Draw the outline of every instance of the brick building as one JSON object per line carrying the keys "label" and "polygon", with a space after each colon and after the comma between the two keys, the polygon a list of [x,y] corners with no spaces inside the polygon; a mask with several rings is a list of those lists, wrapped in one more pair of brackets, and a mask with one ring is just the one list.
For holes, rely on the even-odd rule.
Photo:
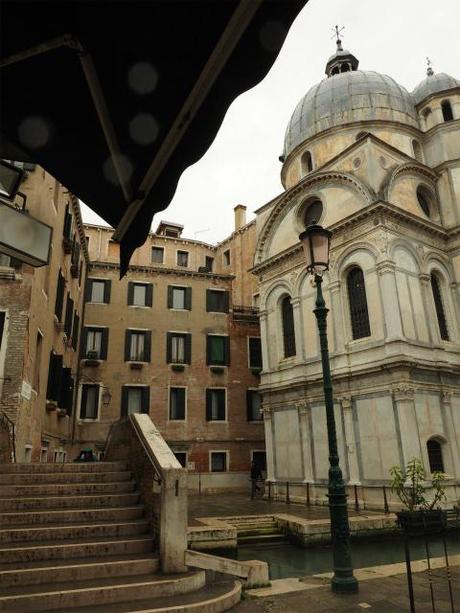
{"label": "brick building", "polygon": [[235,230],[228,239],[215,246],[181,237],[182,226],[161,221],[157,230],[134,255],[127,275],[119,281],[119,245],[111,240],[112,228],[84,225],[91,261],[85,292],[85,316],[80,352],[81,362],[75,419],[75,445],[91,445],[95,450],[103,448],[111,423],[132,412],[148,412],[179,459],[190,470],[189,487],[204,489],[246,487],[251,458],[265,463],[263,424],[261,418],[258,388],[261,357],[255,280],[250,273],[255,242],[255,224],[245,222],[245,206],[235,207]]}
{"label": "brick building", "polygon": [[[74,381],[78,363],[77,351],[83,304],[81,288],[86,274],[87,252],[78,200],[39,166],[28,165],[19,191],[25,198],[25,209],[30,215],[52,227],[53,231],[49,264],[40,268],[34,268],[0,253],[0,413],[14,424],[16,460],[20,462],[37,461],[64,461],[71,448]],[[0,454],[0,461],[7,461],[9,452],[4,436]]]}

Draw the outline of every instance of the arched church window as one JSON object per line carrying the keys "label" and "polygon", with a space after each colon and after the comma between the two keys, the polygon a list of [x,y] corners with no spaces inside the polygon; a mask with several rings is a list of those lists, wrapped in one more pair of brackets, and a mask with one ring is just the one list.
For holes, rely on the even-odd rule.
{"label": "arched church window", "polygon": [[342,73],[350,71],[350,67],[349,64],[345,64],[347,63],[343,64],[342,63],[341,70]]}
{"label": "arched church window", "polygon": [[312,224],[319,223],[323,213],[323,204],[319,199],[315,199],[308,203],[304,215],[304,222],[305,228]]}
{"label": "arched church window", "polygon": [[444,472],[444,466],[442,452],[442,446],[440,442],[434,439],[427,440],[427,449],[429,461],[430,471],[431,473],[438,472]]}
{"label": "arched church window", "polygon": [[429,218],[431,217],[432,201],[432,197],[429,191],[425,188],[423,186],[419,186],[416,193],[418,202],[425,215]]}
{"label": "arched church window", "polygon": [[423,156],[421,147],[420,143],[416,140],[413,140],[412,143],[414,155],[414,158],[418,161],[423,163]]}
{"label": "arched church window", "polygon": [[370,327],[365,286],[363,271],[358,267],[354,267],[348,272],[347,279],[347,283],[349,306],[353,340],[370,336]]}
{"label": "arched church window", "polygon": [[301,160],[302,176],[304,176],[313,170],[313,166],[312,157],[310,151],[305,151],[302,155]]}
{"label": "arched church window", "polygon": [[282,315],[282,326],[284,350],[284,358],[296,355],[295,331],[294,326],[293,309],[290,298],[289,296],[285,296],[282,301],[281,305]]}
{"label": "arched church window", "polygon": [[439,280],[435,274],[431,272],[430,278],[433,297],[436,313],[440,335],[442,340],[449,340],[449,337],[446,320],[442,298]]}
{"label": "arched church window", "polygon": [[446,100],[441,103],[441,107],[444,121],[452,121],[453,119],[453,114],[451,105],[450,101]]}
{"label": "arched church window", "polygon": [[339,69],[340,68],[336,67],[332,70],[332,75],[340,74],[339,73]]}

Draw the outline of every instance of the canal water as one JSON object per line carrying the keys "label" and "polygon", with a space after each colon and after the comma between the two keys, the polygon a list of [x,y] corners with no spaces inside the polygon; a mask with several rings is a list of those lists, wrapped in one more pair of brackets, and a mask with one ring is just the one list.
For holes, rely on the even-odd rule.
{"label": "canal water", "polygon": [[[319,573],[330,572],[332,567],[332,551],[330,546],[322,546],[303,548],[287,543],[278,544],[242,546],[231,556],[239,560],[250,560],[255,559],[268,562],[270,570],[270,579],[276,579],[291,577],[302,577]],[[367,541],[360,540],[352,542],[352,556],[354,568],[359,568],[404,562],[405,560],[403,539],[388,536],[386,539]],[[426,557],[424,540],[413,538],[411,542],[411,560],[418,560]],[[448,535],[447,548],[449,556],[460,554],[460,532],[453,532]],[[440,557],[444,555],[442,541],[429,541],[430,557]]]}

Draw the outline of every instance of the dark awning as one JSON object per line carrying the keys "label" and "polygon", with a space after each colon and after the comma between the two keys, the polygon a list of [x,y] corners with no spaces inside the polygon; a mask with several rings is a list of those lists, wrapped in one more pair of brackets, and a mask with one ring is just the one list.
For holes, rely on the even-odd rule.
{"label": "dark awning", "polygon": [[203,155],[213,140],[231,102],[242,92],[252,87],[264,77],[273,63],[292,22],[307,0],[223,0],[80,1],[28,2],[4,0],[2,4],[2,62],[1,75],[2,97],[0,122],[2,134],[0,158],[37,162],[116,229],[116,236],[121,244],[121,269],[125,272],[133,251],[145,241],[154,214],[167,207],[174,194],[181,173]]}

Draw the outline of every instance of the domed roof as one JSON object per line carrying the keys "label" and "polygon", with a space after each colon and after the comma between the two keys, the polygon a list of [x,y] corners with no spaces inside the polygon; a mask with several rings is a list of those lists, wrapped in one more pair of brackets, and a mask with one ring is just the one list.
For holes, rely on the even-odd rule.
{"label": "domed roof", "polygon": [[460,81],[445,73],[431,73],[413,90],[412,94],[415,104],[418,104],[431,95],[445,91],[453,88],[460,87]]}
{"label": "domed roof", "polygon": [[410,93],[389,76],[371,71],[354,70],[330,76],[311,88],[296,107],[286,130],[284,150],[285,157],[303,141],[325,129],[357,121],[389,120],[418,127],[418,122],[413,100]]}

